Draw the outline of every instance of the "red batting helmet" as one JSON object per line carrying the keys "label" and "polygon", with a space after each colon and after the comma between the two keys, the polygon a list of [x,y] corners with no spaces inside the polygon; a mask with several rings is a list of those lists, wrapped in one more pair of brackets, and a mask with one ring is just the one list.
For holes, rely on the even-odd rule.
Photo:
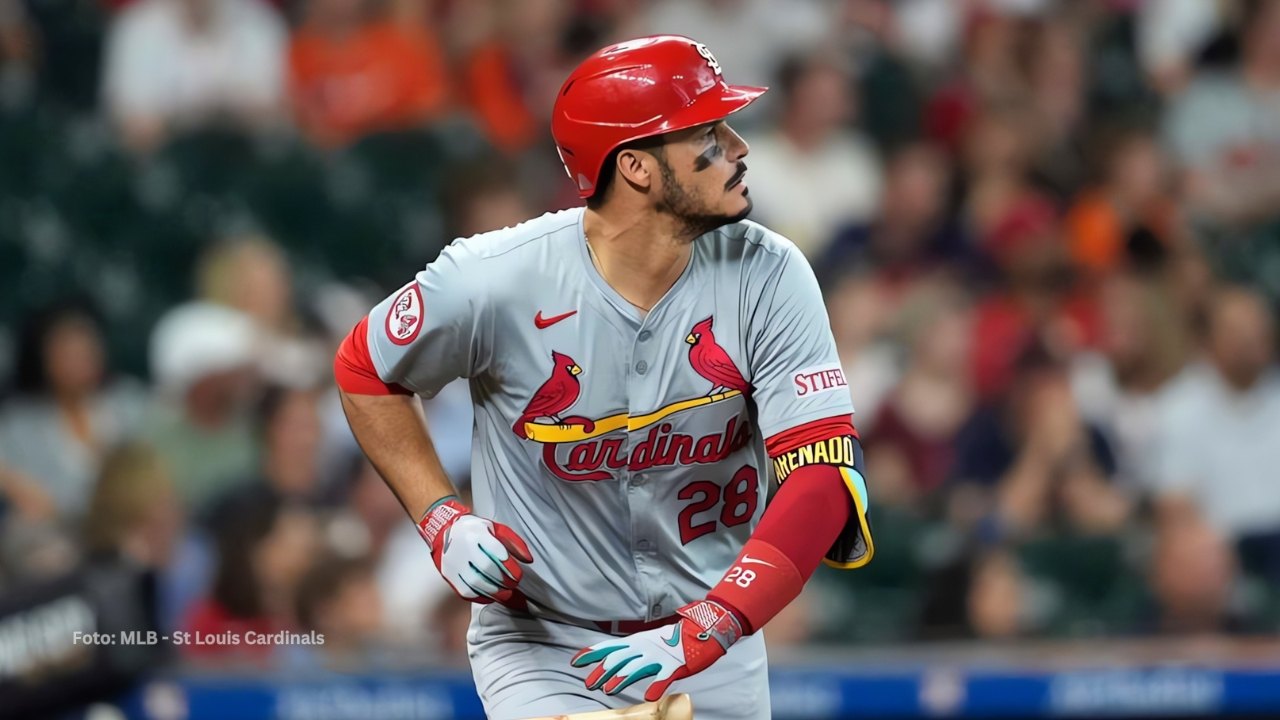
{"label": "red batting helmet", "polygon": [[718,120],[745,107],[765,92],[767,88],[729,85],[723,80],[721,67],[705,45],[682,36],[662,35],[631,40],[604,48],[583,61],[568,77],[556,98],[551,127],[560,157],[583,199],[593,194],[604,162],[609,153],[625,143]]}

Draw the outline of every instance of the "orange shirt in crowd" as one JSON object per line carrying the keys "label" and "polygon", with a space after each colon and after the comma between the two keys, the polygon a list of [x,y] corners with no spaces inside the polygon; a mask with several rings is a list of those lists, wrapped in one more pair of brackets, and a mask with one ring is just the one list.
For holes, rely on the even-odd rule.
{"label": "orange shirt in crowd", "polygon": [[[1130,228],[1115,206],[1100,191],[1085,192],[1069,211],[1065,219],[1071,258],[1075,265],[1091,272],[1100,274],[1116,269],[1122,262]],[[1167,245],[1174,210],[1171,204],[1157,204],[1135,220],[1142,223]]]}
{"label": "orange shirt in crowd", "polygon": [[515,153],[527,148],[537,139],[538,123],[525,102],[515,74],[510,55],[499,42],[489,42],[473,50],[462,67],[462,85],[468,92],[467,100],[490,142],[505,151]]}
{"label": "orange shirt in crowd", "polygon": [[290,48],[291,93],[299,125],[316,142],[325,145],[343,144],[371,132],[411,127],[439,113],[448,101],[447,67],[443,53],[434,37],[425,31],[414,32],[392,22],[376,22],[340,40],[303,29],[295,33]]}

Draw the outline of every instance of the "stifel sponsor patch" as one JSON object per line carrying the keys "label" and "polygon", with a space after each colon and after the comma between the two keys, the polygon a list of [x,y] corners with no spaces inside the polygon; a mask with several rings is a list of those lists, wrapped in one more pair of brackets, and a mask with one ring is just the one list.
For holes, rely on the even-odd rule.
{"label": "stifel sponsor patch", "polygon": [[793,375],[794,393],[796,397],[806,397],[848,387],[841,368],[837,363],[825,366],[812,367],[801,370]]}

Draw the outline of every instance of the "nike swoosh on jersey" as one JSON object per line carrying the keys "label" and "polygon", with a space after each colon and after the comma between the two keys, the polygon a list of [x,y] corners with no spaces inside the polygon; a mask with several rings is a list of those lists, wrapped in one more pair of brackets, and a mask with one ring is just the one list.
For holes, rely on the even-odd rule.
{"label": "nike swoosh on jersey", "polygon": [[575,310],[547,318],[543,318],[541,310],[536,314],[534,320],[535,326],[539,329],[544,329],[553,325],[576,314],[579,311]]}
{"label": "nike swoosh on jersey", "polygon": [[739,559],[739,564],[760,564],[765,565],[771,567],[777,567],[774,565],[764,560],[753,558],[749,556],[744,556],[740,561]]}

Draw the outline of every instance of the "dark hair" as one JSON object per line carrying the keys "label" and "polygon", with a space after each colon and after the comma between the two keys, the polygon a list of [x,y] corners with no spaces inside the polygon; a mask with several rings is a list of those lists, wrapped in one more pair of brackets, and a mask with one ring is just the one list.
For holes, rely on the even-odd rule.
{"label": "dark hair", "polygon": [[105,324],[99,312],[86,297],[75,295],[52,302],[37,309],[26,316],[19,335],[17,360],[14,379],[14,387],[19,393],[35,395],[43,394],[49,390],[46,369],[45,345],[53,330],[68,320],[85,320],[101,334]]}
{"label": "dark hair", "polygon": [[322,606],[336,598],[349,581],[373,574],[373,564],[366,558],[349,558],[338,556],[319,557],[303,576],[299,583],[295,597],[295,609],[297,621],[303,630],[318,630],[317,617]]}
{"label": "dark hair", "polygon": [[601,167],[593,194],[585,200],[587,207],[593,210],[599,209],[603,204],[613,183],[616,167],[617,159],[620,153],[626,150],[643,150],[654,154],[658,157],[659,161],[663,160],[662,149],[665,144],[665,134],[661,134],[642,138],[620,145],[609,153]]}
{"label": "dark hair", "polygon": [[258,548],[272,532],[286,508],[284,502],[274,495],[266,493],[250,493],[240,500],[227,503],[217,514],[212,523],[218,557],[212,591],[213,599],[233,617],[250,618],[261,615],[265,610],[262,601],[262,590],[253,567],[253,559]]}

